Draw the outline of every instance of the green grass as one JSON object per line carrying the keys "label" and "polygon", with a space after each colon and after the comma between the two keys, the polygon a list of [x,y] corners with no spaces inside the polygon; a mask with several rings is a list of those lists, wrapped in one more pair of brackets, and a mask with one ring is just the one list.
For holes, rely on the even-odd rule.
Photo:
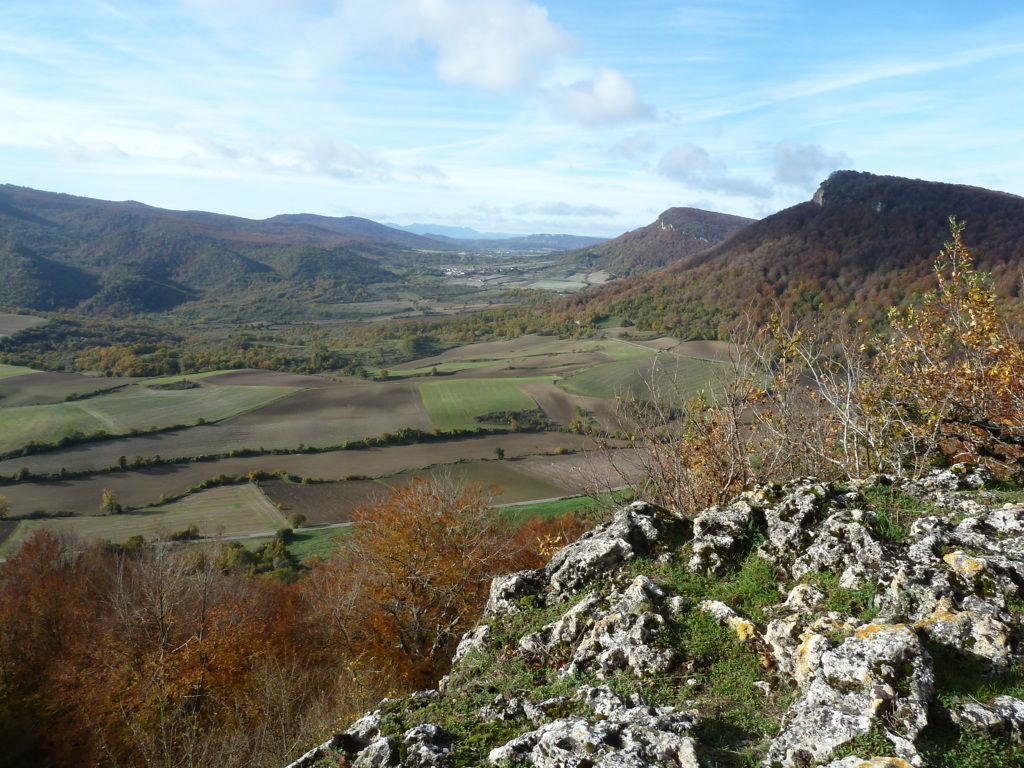
{"label": "green grass", "polygon": [[616,361],[633,360],[650,357],[657,353],[653,350],[636,344],[621,341],[608,339],[598,343],[592,351],[597,351],[607,355]]}
{"label": "green grass", "polygon": [[877,485],[866,490],[864,494],[870,508],[875,512],[876,520],[872,527],[877,536],[888,541],[899,541],[905,539],[914,521],[920,517],[933,513],[933,508],[928,503],[905,494],[898,489],[891,486]]}
{"label": "green grass", "polygon": [[479,427],[476,417],[497,411],[520,411],[537,409],[537,402],[518,388],[519,383],[533,381],[552,381],[552,377],[525,377],[523,378],[476,379],[422,382],[418,385],[424,405],[434,426],[442,430]]}
{"label": "green grass", "polygon": [[[576,497],[536,503],[510,506],[502,508],[502,516],[517,524],[534,517],[541,517],[547,519],[558,517],[570,512],[576,513],[577,517],[587,517],[600,507],[599,501],[587,496]],[[627,503],[630,496],[630,491],[624,489],[613,494],[602,494],[602,502],[607,501],[609,497],[614,497],[616,505]]]}
{"label": "green grass", "polygon": [[32,373],[39,373],[36,369],[20,366],[0,364],[0,379],[4,379]]}
{"label": "green grass", "polygon": [[136,385],[125,390],[83,402],[83,409],[102,420],[109,421],[118,431],[194,423],[199,417],[209,421],[216,421],[261,407],[295,392],[293,388],[238,386],[209,386],[183,390],[154,390]]}
{"label": "green grass", "polygon": [[[314,528],[295,531],[287,545],[289,552],[300,562],[307,557],[314,555],[327,559],[342,546],[345,537],[351,529],[347,527],[332,527],[330,528]],[[263,537],[243,540],[243,544],[248,549],[254,550],[271,540],[273,536]]]}
{"label": "green grass", "polygon": [[609,399],[617,396],[648,397],[653,390],[682,403],[702,390],[711,391],[718,387],[722,378],[728,374],[728,367],[722,364],[667,354],[657,354],[649,350],[640,355],[592,367],[570,377],[560,383],[561,387],[572,394]]}
{"label": "green grass", "polygon": [[282,513],[254,485],[245,484],[204,490],[168,504],[119,515],[102,515],[94,517],[72,517],[22,521],[14,532],[0,547],[0,556],[11,556],[36,530],[45,529],[75,537],[87,544],[98,539],[120,542],[133,535],[141,535],[149,539],[184,529],[195,523],[206,536],[238,536],[275,531],[289,525]]}
{"label": "green grass", "polygon": [[0,452],[7,452],[23,446],[30,441],[54,443],[65,438],[70,438],[108,429],[106,422],[87,412],[78,403],[61,403],[57,404],[0,408]]}
{"label": "green grass", "polygon": [[77,402],[4,408],[0,408],[0,453],[24,446],[30,440],[40,443],[55,443],[64,438],[87,435],[101,430],[113,435],[122,435],[137,431],[195,423],[200,418],[210,421],[216,421],[261,407],[297,391],[290,388],[234,386],[210,386],[184,390],[155,390],[140,386],[132,386],[120,391]]}

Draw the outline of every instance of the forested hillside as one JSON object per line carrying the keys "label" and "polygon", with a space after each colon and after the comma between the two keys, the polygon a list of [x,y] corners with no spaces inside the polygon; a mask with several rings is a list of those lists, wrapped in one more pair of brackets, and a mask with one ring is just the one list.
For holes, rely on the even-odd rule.
{"label": "forested hillside", "polygon": [[881,321],[885,307],[910,302],[926,288],[935,255],[949,235],[949,215],[965,222],[964,241],[978,259],[978,267],[992,276],[998,300],[1009,305],[1011,321],[1020,322],[1020,267],[1024,252],[1024,198],[978,188],[846,171],[833,174],[810,201],[787,209],[745,227],[729,239],[698,254],[674,262],[661,271],[592,289],[584,298],[574,297],[555,301],[555,308],[582,303],[591,316],[620,315],[632,319],[639,327],[691,337],[713,338],[725,331],[727,324],[746,313],[756,325],[765,322],[773,312],[805,316],[814,313],[825,322],[846,312],[849,318]]}
{"label": "forested hillside", "polygon": [[590,268],[608,270],[618,276],[641,274],[700,252],[722,241],[754,221],[748,218],[693,208],[674,207],[665,211],[651,224],[624,234],[617,238],[567,255]]}

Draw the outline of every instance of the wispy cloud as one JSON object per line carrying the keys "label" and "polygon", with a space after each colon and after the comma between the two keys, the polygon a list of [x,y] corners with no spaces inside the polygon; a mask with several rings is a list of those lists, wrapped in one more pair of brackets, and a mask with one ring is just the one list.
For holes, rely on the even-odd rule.
{"label": "wispy cloud", "polygon": [[653,151],[655,147],[655,141],[649,133],[637,132],[619,141],[607,150],[607,155],[613,159],[622,160],[637,160]]}
{"label": "wispy cloud", "polygon": [[797,144],[786,140],[776,144],[773,154],[774,162],[774,177],[777,182],[793,186],[803,186],[820,182],[829,172],[852,165],[850,158],[842,153],[828,153],[818,144]]}
{"label": "wispy cloud", "polygon": [[721,159],[713,158],[706,149],[691,143],[687,143],[670,150],[663,155],[658,164],[657,170],[660,175],[685,184],[692,189],[708,192],[720,192],[732,195],[742,195],[758,198],[770,198],[773,193],[770,187],[747,179],[729,174],[726,164]]}
{"label": "wispy cloud", "polygon": [[655,111],[642,100],[634,83],[619,71],[603,68],[592,77],[564,85],[554,86],[546,89],[546,101],[550,110],[558,117],[590,127],[653,119]]}

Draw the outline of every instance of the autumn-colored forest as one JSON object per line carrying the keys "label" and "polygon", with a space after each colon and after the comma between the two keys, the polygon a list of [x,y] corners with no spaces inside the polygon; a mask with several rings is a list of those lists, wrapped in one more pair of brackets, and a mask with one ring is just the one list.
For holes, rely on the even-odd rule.
{"label": "autumn-colored forest", "polygon": [[459,489],[421,479],[355,514],[353,532],[340,552],[293,585],[247,574],[230,547],[155,543],[131,546],[63,541],[41,531],[0,568],[0,766],[282,766],[382,696],[430,685],[442,675],[459,637],[477,618],[493,574],[540,565],[547,548],[578,536],[583,526],[571,516],[512,528],[488,507],[489,493],[481,487]]}

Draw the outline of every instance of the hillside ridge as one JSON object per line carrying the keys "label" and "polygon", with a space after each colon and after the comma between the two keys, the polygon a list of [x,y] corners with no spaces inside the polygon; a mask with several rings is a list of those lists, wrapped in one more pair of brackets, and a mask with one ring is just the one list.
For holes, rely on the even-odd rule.
{"label": "hillside ridge", "polygon": [[641,274],[675,262],[702,251],[726,239],[755,220],[733,215],[686,207],[672,207],[661,213],[654,222],[608,241],[566,255],[593,269],[606,269],[619,276]]}
{"label": "hillside ridge", "polygon": [[991,274],[997,298],[1011,308],[1008,319],[1015,324],[1024,323],[1019,267],[1024,255],[1024,197],[979,188],[841,170],[822,183],[815,197],[743,227],[727,239],[648,274],[593,288],[574,300],[595,315],[616,315],[631,318],[639,328],[691,338],[718,338],[727,333],[729,325],[743,316],[756,327],[776,313],[792,317],[816,316],[826,324],[854,323],[860,319],[882,324],[886,308],[907,303],[930,287],[934,257],[949,236],[949,216],[967,223],[963,238],[976,257],[978,269]]}

